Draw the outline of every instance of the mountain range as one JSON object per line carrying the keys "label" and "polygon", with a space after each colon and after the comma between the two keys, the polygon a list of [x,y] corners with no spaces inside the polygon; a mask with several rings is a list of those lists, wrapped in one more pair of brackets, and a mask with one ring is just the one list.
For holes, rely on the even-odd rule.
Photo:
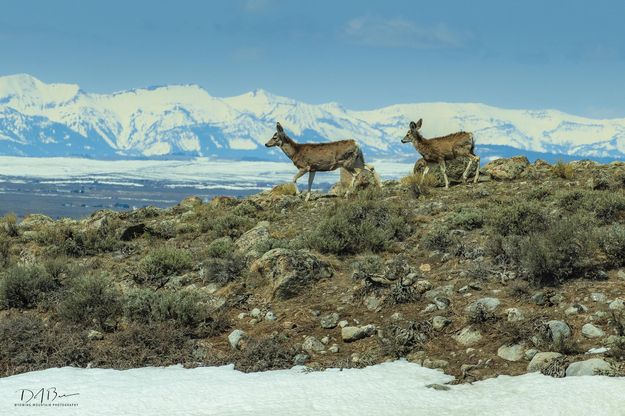
{"label": "mountain range", "polygon": [[406,132],[410,121],[424,118],[422,133],[428,138],[461,130],[474,132],[478,153],[489,158],[519,153],[549,159],[589,158],[603,160],[625,159],[625,119],[594,119],[567,114],[556,110],[522,110],[504,109],[476,103],[431,103],[399,104],[368,111],[352,111],[336,103],[313,105],[259,90],[237,96],[224,98],[214,97],[198,85],[178,85],[141,88],[107,94],[88,93],[73,84],[47,84],[30,75],[19,74],[0,77],[0,155],[17,156],[77,156],[101,159],[120,158],[204,157],[247,160],[253,159],[280,160],[286,157],[277,149],[266,149],[263,144],[274,134],[276,121],[280,121],[292,138],[299,141],[324,141],[354,138],[359,142],[368,158],[400,160],[413,160],[417,157],[410,145],[403,145],[399,142]]}

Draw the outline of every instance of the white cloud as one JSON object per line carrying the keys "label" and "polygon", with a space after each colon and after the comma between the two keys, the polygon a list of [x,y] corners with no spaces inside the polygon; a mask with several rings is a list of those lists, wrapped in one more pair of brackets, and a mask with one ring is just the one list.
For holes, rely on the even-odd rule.
{"label": "white cloud", "polygon": [[348,21],[344,28],[344,34],[350,39],[358,43],[371,46],[398,48],[404,47],[422,49],[457,48],[461,47],[472,38],[471,33],[456,31],[441,23],[430,27],[418,25],[411,21],[401,18],[386,18],[358,17]]}

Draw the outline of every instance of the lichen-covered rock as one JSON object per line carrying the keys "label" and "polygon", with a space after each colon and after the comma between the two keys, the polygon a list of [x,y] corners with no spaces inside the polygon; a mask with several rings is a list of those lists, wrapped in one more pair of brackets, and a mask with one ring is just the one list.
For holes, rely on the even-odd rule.
{"label": "lichen-covered rock", "polygon": [[530,163],[526,156],[516,156],[508,159],[497,159],[484,166],[483,171],[489,175],[492,179],[499,180],[511,180],[520,178],[526,175],[530,167]]}
{"label": "lichen-covered rock", "polygon": [[612,367],[609,363],[602,359],[598,358],[593,358],[588,360],[571,363],[566,370],[566,377],[579,376],[596,375],[601,372],[605,371],[605,372],[609,371]]}
{"label": "lichen-covered rock", "polygon": [[235,246],[242,252],[246,254],[250,254],[252,257],[256,257],[259,255],[251,252],[256,245],[263,242],[267,241],[270,237],[269,228],[270,225],[268,221],[261,221],[254,227],[246,232],[234,242]]}
{"label": "lichen-covered rock", "polygon": [[[465,157],[459,157],[452,160],[446,161],[446,173],[450,183],[459,183],[463,182],[462,176],[467,166],[470,159]],[[444,186],[445,184],[443,176],[440,167],[432,165],[429,170],[428,174],[435,178],[436,182],[435,181],[436,186]],[[415,162],[413,169],[413,174],[416,175],[418,180],[420,181],[427,162],[422,159],[420,159]],[[473,163],[468,174],[468,180],[472,180],[474,178],[477,167],[477,163]]]}
{"label": "lichen-covered rock", "polygon": [[331,277],[333,273],[330,267],[307,250],[294,250],[282,248],[277,248],[269,251],[253,263],[252,270],[260,273],[262,277],[269,280],[273,288],[273,297],[277,299],[287,299],[298,295],[309,285],[321,279]]}
{"label": "lichen-covered rock", "polygon": [[452,337],[457,343],[463,346],[472,346],[478,343],[482,340],[482,335],[479,330],[475,329],[471,327],[465,327],[456,335]]}

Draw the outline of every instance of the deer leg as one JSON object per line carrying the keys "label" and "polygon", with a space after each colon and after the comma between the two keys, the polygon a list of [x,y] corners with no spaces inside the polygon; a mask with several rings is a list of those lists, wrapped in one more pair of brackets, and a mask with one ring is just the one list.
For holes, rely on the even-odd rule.
{"label": "deer leg", "polygon": [[449,183],[448,178],[446,174],[446,167],[444,159],[443,159],[439,161],[440,168],[444,178],[445,184],[445,188],[448,189],[449,187]]}
{"label": "deer leg", "polygon": [[305,169],[300,169],[295,175],[293,179],[293,182],[295,189],[297,195],[299,192],[297,186],[297,180],[307,172],[307,170]]}
{"label": "deer leg", "polygon": [[312,184],[315,176],[315,171],[310,171],[308,177],[308,192],[306,197],[305,200],[308,201],[310,197],[311,193]]}
{"label": "deer leg", "polygon": [[470,171],[470,168],[472,164],[473,160],[473,158],[471,157],[469,157],[469,161],[465,170],[462,175],[463,183],[466,183],[467,178]]}
{"label": "deer leg", "polygon": [[480,170],[480,157],[474,155],[474,159],[476,160],[477,164],[476,172],[473,183],[477,183],[478,181]]}
{"label": "deer leg", "polygon": [[426,165],[422,174],[422,176],[419,184],[421,185],[422,184],[425,177],[429,171],[430,166],[429,163],[426,163]]}
{"label": "deer leg", "polygon": [[354,188],[355,182],[357,177],[361,170],[355,169],[351,170],[348,170],[348,172],[352,175],[352,179],[350,185],[350,186],[345,195],[347,197],[351,192]]}
{"label": "deer leg", "polygon": [[373,176],[375,181],[378,188],[380,188],[382,187],[380,178],[379,176],[372,165],[369,165],[365,164],[365,169],[370,172]]}

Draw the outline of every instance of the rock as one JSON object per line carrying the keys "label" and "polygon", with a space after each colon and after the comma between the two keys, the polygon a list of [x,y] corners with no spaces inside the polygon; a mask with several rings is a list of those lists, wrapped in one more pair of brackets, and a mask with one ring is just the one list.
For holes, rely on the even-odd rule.
{"label": "rock", "polygon": [[448,298],[442,297],[437,297],[435,298],[434,299],[434,303],[439,310],[443,310],[447,309],[451,302]]}
{"label": "rock", "polygon": [[563,295],[559,293],[557,294],[555,294],[549,297],[549,302],[553,305],[558,305],[564,301],[565,299]]}
{"label": "rock", "polygon": [[546,295],[542,292],[536,292],[531,296],[531,300],[537,305],[539,306],[543,306],[547,303],[547,299]]}
{"label": "rock", "polygon": [[625,270],[620,270],[617,272],[617,276],[620,280],[621,279],[625,280]]}
{"label": "rock", "polygon": [[591,299],[596,302],[603,303],[604,303],[607,301],[607,297],[604,293],[594,292],[592,293],[591,294]]}
{"label": "rock", "polygon": [[484,297],[486,298],[481,298],[473,302],[465,308],[465,311],[470,314],[474,314],[478,309],[482,308],[489,312],[493,312],[501,303],[499,299],[490,297]]}
{"label": "rock", "polygon": [[495,180],[513,180],[525,176],[531,166],[526,156],[516,156],[508,159],[497,159],[485,165],[482,170]]}
{"label": "rock", "polygon": [[307,336],[302,345],[302,349],[308,353],[310,354],[317,353],[321,352],[321,351],[325,350],[325,345],[319,341],[313,336]]}
{"label": "rock", "polygon": [[242,312],[238,314],[238,318],[239,320],[244,319],[248,316],[248,314],[244,312]]}
{"label": "rock", "polygon": [[625,308],[625,301],[624,301],[621,299],[615,299],[614,301],[610,302],[609,307],[610,310],[624,310]]}
{"label": "rock", "polygon": [[329,352],[334,353],[338,353],[339,351],[340,350],[338,345],[336,344],[332,344],[328,349]]}
{"label": "rock", "polygon": [[203,200],[200,197],[196,196],[189,196],[182,200],[178,205],[183,208],[191,209],[195,207],[199,206],[203,204]]}
{"label": "rock", "polygon": [[422,313],[430,313],[438,310],[437,306],[434,304],[429,304],[423,309]]}
{"label": "rock", "polygon": [[321,327],[325,329],[332,329],[336,327],[339,320],[339,316],[338,313],[334,312],[333,313],[326,315],[322,316],[320,320]]}
{"label": "rock", "polygon": [[547,327],[549,335],[550,340],[556,344],[566,340],[570,337],[572,333],[570,328],[564,321],[556,320],[552,320],[547,322]]}
{"label": "rock", "polygon": [[414,286],[415,290],[421,294],[425,293],[426,292],[432,288],[432,284],[429,280],[420,279],[415,282]]}
{"label": "rock", "polygon": [[434,316],[432,319],[432,328],[435,330],[439,331],[443,329],[447,326],[453,322],[448,318],[443,316]]}
{"label": "rock", "polygon": [[507,314],[507,321],[512,322],[524,321],[525,317],[523,313],[520,309],[516,308],[509,308],[506,310]]}
{"label": "rock", "polygon": [[525,348],[523,344],[517,344],[513,345],[504,345],[499,348],[496,354],[501,358],[505,360],[514,362],[519,361],[524,358],[524,348]]}
{"label": "rock", "polygon": [[257,244],[264,242],[270,239],[269,227],[270,225],[268,221],[262,221],[258,223],[257,222],[256,226],[246,232],[234,242],[235,245],[241,252],[246,253],[250,252]]}
{"label": "rock", "polygon": [[424,263],[419,266],[419,270],[422,272],[427,272],[431,271],[431,265],[427,263]]}
{"label": "rock", "polygon": [[100,331],[94,330],[90,330],[87,335],[87,339],[90,340],[101,340],[105,337],[103,335]]}
{"label": "rock", "polygon": [[344,342],[350,342],[358,340],[372,335],[375,331],[375,325],[367,325],[361,327],[347,326],[341,329],[341,335]]}
{"label": "rock", "polygon": [[262,317],[262,313],[260,309],[258,308],[253,308],[250,313],[250,316],[257,319]]}
{"label": "rock", "polygon": [[302,353],[298,353],[293,359],[293,365],[298,366],[304,365],[309,358],[310,358],[309,355]]}
{"label": "rock", "polygon": [[565,310],[565,314],[571,316],[569,315],[574,315],[588,311],[587,307],[581,304],[576,303],[576,304],[571,305],[570,307]]}
{"label": "rock", "polygon": [[349,322],[346,320],[341,320],[340,322],[339,320],[338,326],[342,328],[343,328],[349,325]]}
{"label": "rock", "polygon": [[480,342],[482,338],[481,333],[477,330],[472,329],[470,326],[464,328],[456,335],[451,337],[459,344],[463,346],[472,346]]}
{"label": "rock", "polygon": [[582,335],[586,337],[587,338],[599,338],[605,336],[605,332],[601,329],[590,323],[588,323],[582,326]]}
{"label": "rock", "polygon": [[245,331],[237,329],[234,329],[228,336],[228,340],[230,344],[233,349],[239,349],[242,341],[247,337],[247,335]]}
{"label": "rock", "polygon": [[296,327],[296,324],[290,321],[285,321],[282,323],[282,327],[285,329],[292,329]]}
{"label": "rock", "polygon": [[327,345],[329,343],[330,339],[328,336],[324,336],[321,340],[321,343],[325,345]]}
{"label": "rock", "polygon": [[268,311],[265,315],[265,320],[270,321],[275,321],[277,319],[275,315],[272,311]]}
{"label": "rock", "polygon": [[448,367],[449,363],[448,361],[440,359],[435,359],[425,358],[422,363],[422,366],[427,368],[434,369],[443,369],[447,367]]}
{"label": "rock", "polygon": [[[441,296],[448,297],[453,297],[454,293],[454,286],[453,284],[451,285],[447,285],[441,286],[437,288],[428,290],[425,293],[425,297],[428,299],[432,300],[437,297]],[[419,283],[418,281],[417,284]]]}
{"label": "rock", "polygon": [[374,311],[380,307],[382,303],[382,300],[372,295],[365,298],[364,303],[366,307],[369,311]]}
{"label": "rock", "polygon": [[328,278],[332,276],[332,269],[324,262],[320,260],[307,250],[293,250],[281,248],[277,248],[269,251],[253,263],[252,269],[260,273],[262,277],[270,280],[273,287],[273,297],[282,300],[288,299],[298,295],[304,288],[317,281],[324,278]]}
{"label": "rock", "polygon": [[391,320],[398,321],[403,319],[403,314],[402,316],[401,312],[396,312],[391,315]]}
{"label": "rock", "polygon": [[529,361],[539,352],[537,349],[533,349],[533,348],[525,351],[524,356],[525,359]]}
{"label": "rock", "polygon": [[434,383],[436,384],[429,384],[424,387],[429,388],[431,388],[435,390],[443,391],[447,391],[452,389],[448,386],[443,385]]}
{"label": "rock", "polygon": [[548,365],[550,361],[554,359],[562,356],[562,354],[555,352],[538,352],[533,357],[528,365],[527,370],[529,372],[537,372],[539,371]]}
{"label": "rock", "polygon": [[591,376],[596,374],[601,371],[610,371],[612,367],[611,364],[602,359],[598,358],[593,358],[586,360],[572,363],[567,367],[566,372],[566,377],[577,376]]}

